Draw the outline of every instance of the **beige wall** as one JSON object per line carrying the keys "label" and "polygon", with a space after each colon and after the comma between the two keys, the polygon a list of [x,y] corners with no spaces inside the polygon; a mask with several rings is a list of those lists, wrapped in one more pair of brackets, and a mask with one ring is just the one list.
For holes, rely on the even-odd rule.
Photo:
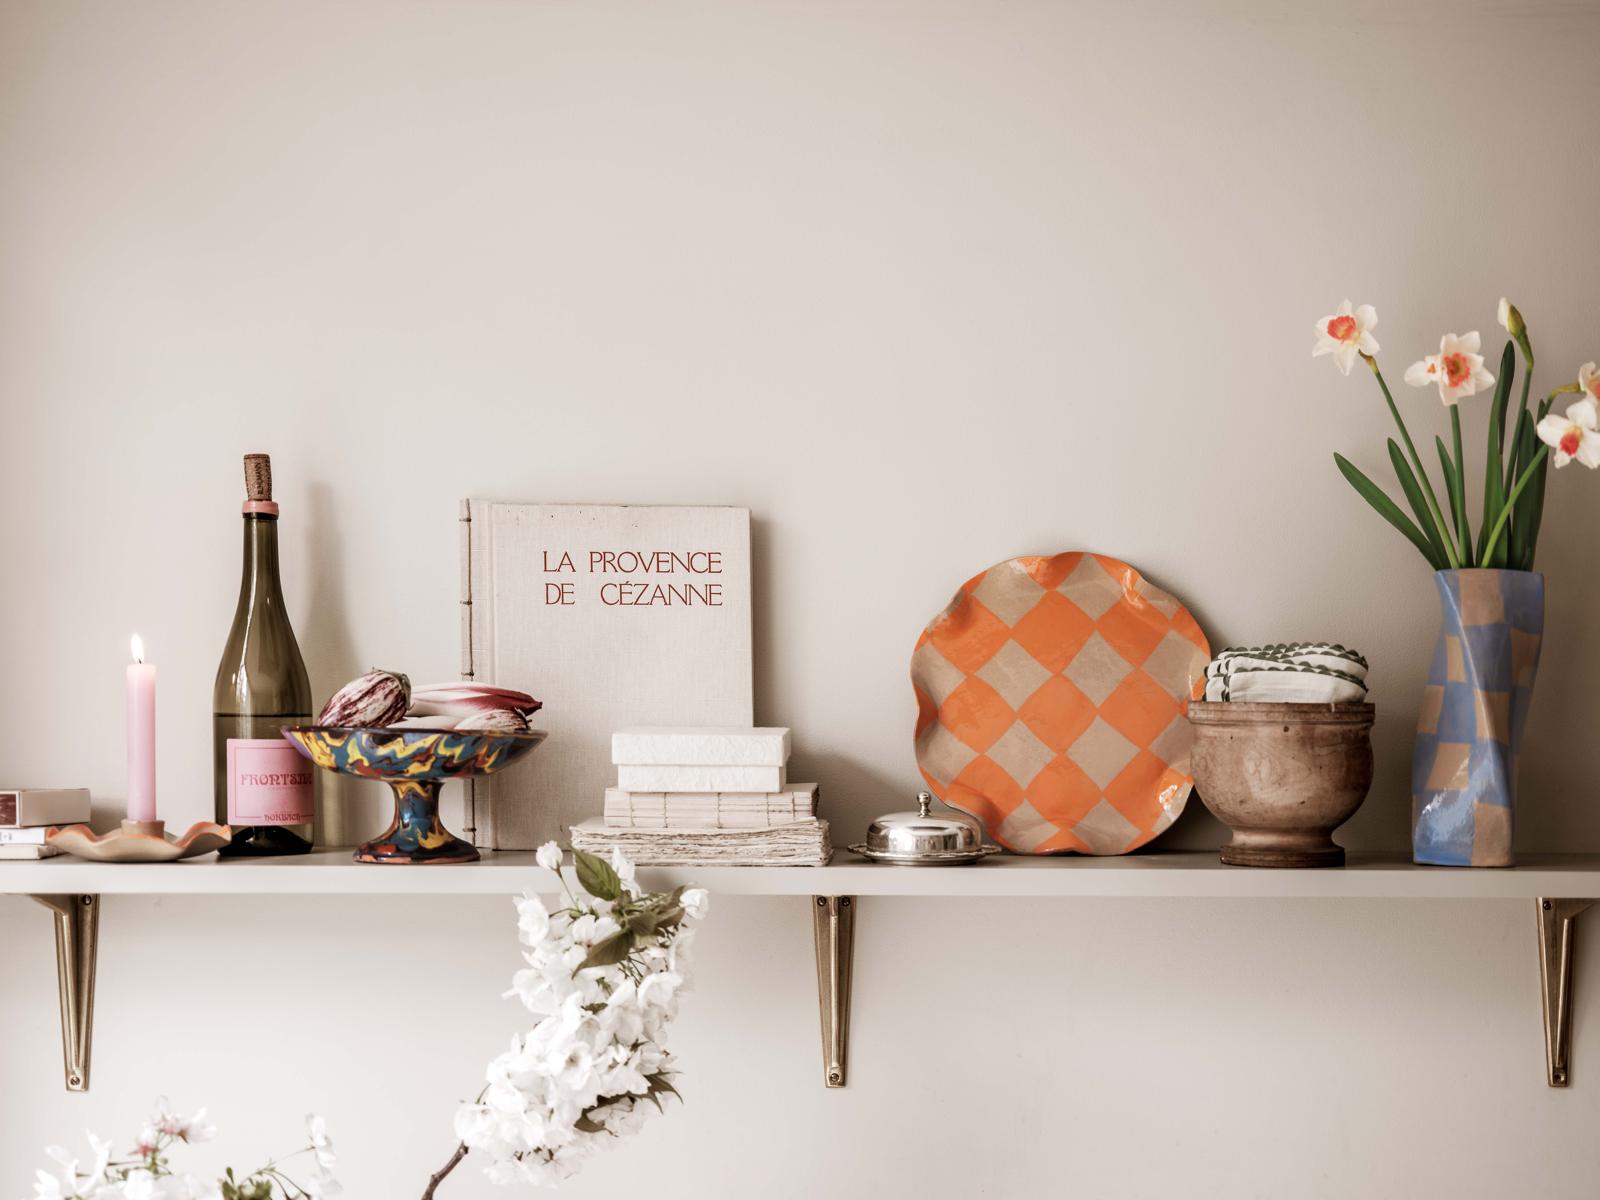
{"label": "beige wall", "polygon": [[[1089,4],[85,3],[0,1],[0,506],[6,779],[87,783],[114,808],[123,796],[120,673],[129,631],[142,632],[161,671],[161,796],[171,821],[209,813],[209,686],[235,597],[240,453],[272,452],[285,516],[286,589],[319,694],[374,662],[447,678],[454,666],[458,497],[733,503],[758,514],[758,719],[795,727],[797,771],[823,780],[842,839],[914,787],[906,661],[918,629],[965,577],[1009,554],[1085,547],[1124,556],[1188,601],[1216,643],[1322,636],[1358,644],[1373,660],[1381,779],[1347,839],[1366,848],[1405,845],[1409,727],[1436,621],[1426,567],[1348,491],[1329,461],[1335,447],[1379,473],[1387,418],[1371,381],[1310,360],[1311,323],[1344,296],[1376,304],[1391,379],[1447,330],[1482,329],[1497,352],[1494,300],[1509,292],[1532,321],[1546,388],[1600,354],[1594,4]],[[1600,1030],[1582,1003],[1573,1090],[1544,1089],[1530,913],[1502,904],[873,903],[862,910],[855,1081],[843,1095],[821,1090],[802,906],[728,899],[706,932],[703,989],[681,1022],[690,1104],[594,1169],[570,1195],[806,1194],[1339,1196],[1593,1194]],[[113,900],[106,908],[94,1092],[60,1092],[45,915],[17,899],[0,902],[0,1013],[31,1036],[0,1049],[0,1193],[24,1190],[38,1146],[84,1127],[128,1133],[152,1094],[213,1106],[239,1163],[288,1139],[306,1106],[330,1114],[359,1200],[411,1196],[449,1143],[448,1113],[516,1019],[495,994],[515,962],[509,906],[488,902]],[[1588,741],[1600,647],[1588,620],[1598,480],[1575,468],[1553,479],[1541,566],[1550,574],[1549,645],[1523,767],[1522,848],[1600,850]],[[1166,840],[1211,846],[1218,830],[1196,811]],[[1443,421],[1434,398],[1403,390],[1414,424]],[[492,1194],[468,1177],[450,1196]]]}

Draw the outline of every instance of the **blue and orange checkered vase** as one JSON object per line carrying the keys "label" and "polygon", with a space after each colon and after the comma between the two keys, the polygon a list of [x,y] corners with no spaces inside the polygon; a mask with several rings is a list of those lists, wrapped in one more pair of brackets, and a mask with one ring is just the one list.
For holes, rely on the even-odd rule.
{"label": "blue and orange checkered vase", "polygon": [[1439,571],[1434,576],[1442,605],[1442,623],[1422,701],[1413,759],[1413,859],[1420,864],[1490,867],[1514,865],[1513,834],[1518,758],[1540,654],[1544,616],[1544,580],[1541,574],[1517,570],[1467,569]]}

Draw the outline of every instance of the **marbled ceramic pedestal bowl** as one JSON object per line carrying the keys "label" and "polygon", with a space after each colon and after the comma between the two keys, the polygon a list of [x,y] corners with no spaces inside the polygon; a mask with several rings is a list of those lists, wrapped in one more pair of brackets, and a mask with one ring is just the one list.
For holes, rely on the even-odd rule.
{"label": "marbled ceramic pedestal bowl", "polygon": [[1373,772],[1370,732],[1374,717],[1373,705],[1217,702],[1192,701],[1187,715],[1195,734],[1191,760],[1196,792],[1207,808],[1232,831],[1232,840],[1219,852],[1222,863],[1264,867],[1319,867],[1344,865],[1344,850],[1332,840],[1332,832],[1356,812],[1370,789]]}
{"label": "marbled ceramic pedestal bowl", "polygon": [[547,737],[543,730],[519,734],[438,730],[307,726],[286,728],[281,732],[315,765],[338,773],[388,782],[395,793],[395,815],[387,832],[355,849],[354,857],[357,862],[391,864],[472,863],[480,858],[477,848],[447,831],[439,817],[439,796],[443,781],[489,775],[524,757]]}

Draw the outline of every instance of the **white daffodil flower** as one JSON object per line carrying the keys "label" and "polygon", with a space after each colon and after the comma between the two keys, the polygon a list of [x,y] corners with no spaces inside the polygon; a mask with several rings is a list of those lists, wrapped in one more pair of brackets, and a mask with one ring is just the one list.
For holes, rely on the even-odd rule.
{"label": "white daffodil flower", "polygon": [[1600,403],[1600,373],[1595,362],[1591,361],[1584,364],[1580,367],[1578,378],[1579,389],[1587,397]]}
{"label": "white daffodil flower", "polygon": [[1495,377],[1485,369],[1480,351],[1482,339],[1476,330],[1463,335],[1448,334],[1441,338],[1439,354],[1428,356],[1408,368],[1404,377],[1406,382],[1414,386],[1437,385],[1441,401],[1448,406],[1454,406],[1461,397],[1475,395],[1480,389],[1495,384]]}
{"label": "white daffodil flower", "polygon": [[1600,406],[1591,394],[1568,407],[1565,417],[1549,414],[1538,423],[1536,431],[1540,439],[1553,449],[1552,459],[1558,469],[1575,460],[1592,469],[1600,466],[1600,418]]}
{"label": "white daffodil flower", "polygon": [[1333,314],[1318,321],[1316,327],[1318,338],[1311,356],[1333,355],[1336,364],[1344,375],[1349,375],[1358,355],[1374,356],[1379,350],[1379,345],[1370,332],[1379,321],[1373,305],[1364,304],[1355,309],[1347,298]]}

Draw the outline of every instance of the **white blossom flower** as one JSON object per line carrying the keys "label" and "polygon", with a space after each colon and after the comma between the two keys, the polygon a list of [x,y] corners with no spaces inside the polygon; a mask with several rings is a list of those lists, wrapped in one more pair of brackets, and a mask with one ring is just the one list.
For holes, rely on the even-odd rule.
{"label": "white blossom flower", "polygon": [[309,1141],[317,1162],[323,1170],[331,1169],[336,1160],[332,1139],[328,1134],[326,1121],[322,1116],[308,1112],[306,1119]]}
{"label": "white blossom flower", "polygon": [[582,967],[593,948],[612,944],[638,912],[665,910],[667,896],[641,896],[632,862],[617,854],[610,861],[626,892],[614,902],[583,894],[570,906],[550,913],[532,896],[518,899],[518,932],[527,966],[514,974],[510,991],[536,1016],[536,1024],[486,1066],[484,1094],[478,1102],[461,1106],[455,1116],[455,1131],[494,1182],[550,1185],[572,1176],[591,1153],[642,1125],[658,1107],[637,1102],[645,1095],[655,1097],[676,1064],[663,1042],[683,991],[685,955],[693,921],[703,914],[707,900],[702,888],[683,893],[683,918],[659,928],[641,945],[627,944],[624,960],[610,965]]}
{"label": "white blossom flower", "polygon": [[1349,375],[1358,355],[1375,356],[1381,348],[1370,332],[1379,321],[1373,305],[1364,304],[1355,309],[1348,299],[1343,301],[1335,313],[1318,320],[1316,327],[1318,338],[1311,356],[1333,355],[1336,364],[1344,375]]}
{"label": "white blossom flower", "polygon": [[1600,372],[1597,372],[1597,364],[1591,361],[1584,364],[1580,367],[1578,378],[1578,384],[1581,391],[1585,396],[1600,403]]}
{"label": "white blossom flower", "polygon": [[638,990],[640,1003],[647,1008],[654,1006],[659,1007],[670,1003],[681,981],[676,972],[662,971],[648,975],[639,986]]}
{"label": "white blossom flower", "polygon": [[36,1170],[35,1191],[35,1200],[64,1200],[78,1195],[76,1184],[76,1160],[64,1159],[66,1153],[61,1147],[49,1147],[46,1152],[50,1157],[58,1159],[58,1171],[51,1172],[41,1168]]}
{"label": "white blossom flower", "polygon": [[1484,368],[1479,333],[1473,331],[1459,337],[1449,333],[1441,337],[1439,354],[1428,356],[1409,367],[1404,376],[1406,382],[1414,386],[1438,385],[1441,402],[1452,407],[1461,397],[1474,395],[1482,387],[1493,386],[1495,377]]}
{"label": "white blossom flower", "polygon": [[342,1185],[324,1170],[320,1169],[304,1181],[303,1185],[306,1195],[317,1198],[333,1196],[343,1193]]}
{"label": "white blossom flower", "polygon": [[543,941],[549,931],[550,923],[549,913],[538,896],[526,892],[516,902],[520,940],[526,945],[536,945]]}
{"label": "white blossom flower", "polygon": [[619,848],[613,847],[611,857],[611,865],[626,889],[631,893],[637,895],[638,891],[635,868],[633,863],[626,859]]}
{"label": "white blossom flower", "polygon": [[183,1129],[179,1136],[185,1141],[192,1144],[209,1141],[215,1138],[217,1130],[215,1125],[205,1120],[206,1110],[203,1106],[183,1123]]}
{"label": "white blossom flower", "polygon": [[1540,439],[1553,448],[1552,458],[1557,469],[1563,467],[1575,459],[1590,469],[1600,467],[1600,413],[1600,407],[1592,396],[1587,396],[1568,407],[1565,417],[1549,414],[1538,423],[1536,431]]}
{"label": "white blossom flower", "polygon": [[709,894],[706,889],[698,887],[691,887],[684,891],[680,899],[687,915],[692,919],[698,920],[704,918],[708,911],[709,905]]}
{"label": "white blossom flower", "polygon": [[537,865],[545,869],[553,871],[559,871],[562,861],[562,852],[558,844],[554,841],[549,841],[538,848],[535,855]]}
{"label": "white blossom flower", "polygon": [[94,1156],[93,1166],[86,1178],[78,1183],[79,1190],[86,1196],[94,1194],[106,1181],[106,1174],[114,1151],[111,1141],[99,1139],[93,1132],[85,1132]]}

